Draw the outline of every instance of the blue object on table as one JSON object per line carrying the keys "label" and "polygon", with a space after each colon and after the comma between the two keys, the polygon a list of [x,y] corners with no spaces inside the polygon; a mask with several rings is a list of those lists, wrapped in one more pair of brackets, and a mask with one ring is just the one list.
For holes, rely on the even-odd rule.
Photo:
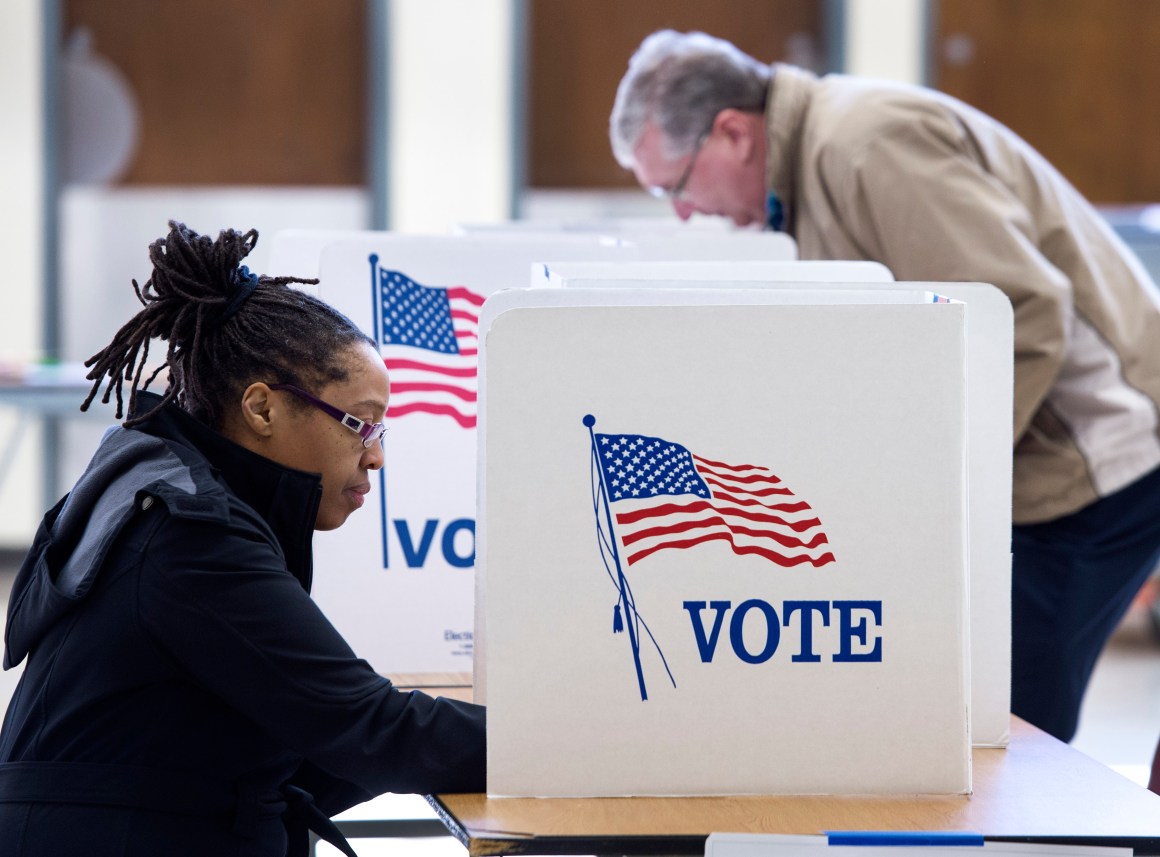
{"label": "blue object on table", "polygon": [[984,839],[981,834],[962,832],[898,831],[827,831],[827,845],[835,846],[984,846]]}

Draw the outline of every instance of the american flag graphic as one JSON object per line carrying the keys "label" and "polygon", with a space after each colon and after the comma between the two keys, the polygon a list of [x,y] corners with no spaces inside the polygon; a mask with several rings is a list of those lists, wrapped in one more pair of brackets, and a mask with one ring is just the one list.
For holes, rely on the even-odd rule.
{"label": "american flag graphic", "polygon": [[463,286],[435,287],[421,285],[402,273],[377,266],[377,255],[369,257],[375,277],[375,310],[376,334],[391,380],[391,393],[386,417],[396,419],[416,412],[448,417],[466,429],[475,428],[477,419],[478,317],[484,297]]}
{"label": "american flag graphic", "polygon": [[794,495],[769,468],[751,464],[731,464],[698,456],[680,444],[640,434],[593,434],[593,454],[597,461],[616,529],[624,549],[623,560],[629,566],[660,550],[688,548],[716,540],[728,543],[735,554],[757,555],[786,568],[805,565],[820,567],[835,561],[820,521],[808,503]]}

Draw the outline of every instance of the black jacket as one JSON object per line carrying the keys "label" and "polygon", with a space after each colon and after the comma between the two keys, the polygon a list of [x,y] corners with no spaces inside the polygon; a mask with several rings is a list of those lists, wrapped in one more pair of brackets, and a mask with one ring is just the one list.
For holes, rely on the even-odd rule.
{"label": "black jacket", "polygon": [[[76,488],[47,514],[13,586],[5,635],[5,669],[29,659],[0,731],[0,841],[5,855],[279,855],[305,852],[310,798],[327,816],[383,792],[483,791],[486,719],[480,706],[398,691],[356,656],[310,598],[311,538],[322,486],[316,476],[283,467],[225,440],[173,405],[136,429],[111,428]],[[141,394],[141,408],[154,407],[157,397]]]}

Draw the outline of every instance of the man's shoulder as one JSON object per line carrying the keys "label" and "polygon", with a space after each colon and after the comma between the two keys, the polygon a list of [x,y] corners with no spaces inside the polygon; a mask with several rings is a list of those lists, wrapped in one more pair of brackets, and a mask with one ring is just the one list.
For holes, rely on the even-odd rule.
{"label": "man's shoulder", "polygon": [[907,127],[924,120],[948,117],[953,111],[953,102],[943,95],[924,87],[876,79],[834,74],[821,78],[815,90],[808,116],[808,122],[816,128],[841,131],[847,133],[883,132],[896,127]]}

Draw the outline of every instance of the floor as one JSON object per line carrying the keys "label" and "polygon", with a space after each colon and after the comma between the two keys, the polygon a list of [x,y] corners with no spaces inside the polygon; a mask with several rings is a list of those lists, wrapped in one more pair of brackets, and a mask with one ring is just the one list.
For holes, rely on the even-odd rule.
{"label": "floor", "polygon": [[[1160,638],[1155,631],[1143,596],[1131,609],[1098,662],[1083,708],[1079,731],[1072,745],[1142,786],[1146,783],[1153,753],[1160,733]],[[391,840],[357,840],[354,844],[361,857],[384,857],[404,854],[416,857],[461,857],[467,850],[448,837],[425,839]],[[386,796],[345,813],[348,818],[435,817],[422,799],[415,796]],[[6,612],[8,593],[20,558],[11,552],[0,550],[0,608]],[[20,668],[0,673],[0,702],[5,708],[19,678]],[[324,842],[317,847],[317,857],[333,857],[341,853]]]}

